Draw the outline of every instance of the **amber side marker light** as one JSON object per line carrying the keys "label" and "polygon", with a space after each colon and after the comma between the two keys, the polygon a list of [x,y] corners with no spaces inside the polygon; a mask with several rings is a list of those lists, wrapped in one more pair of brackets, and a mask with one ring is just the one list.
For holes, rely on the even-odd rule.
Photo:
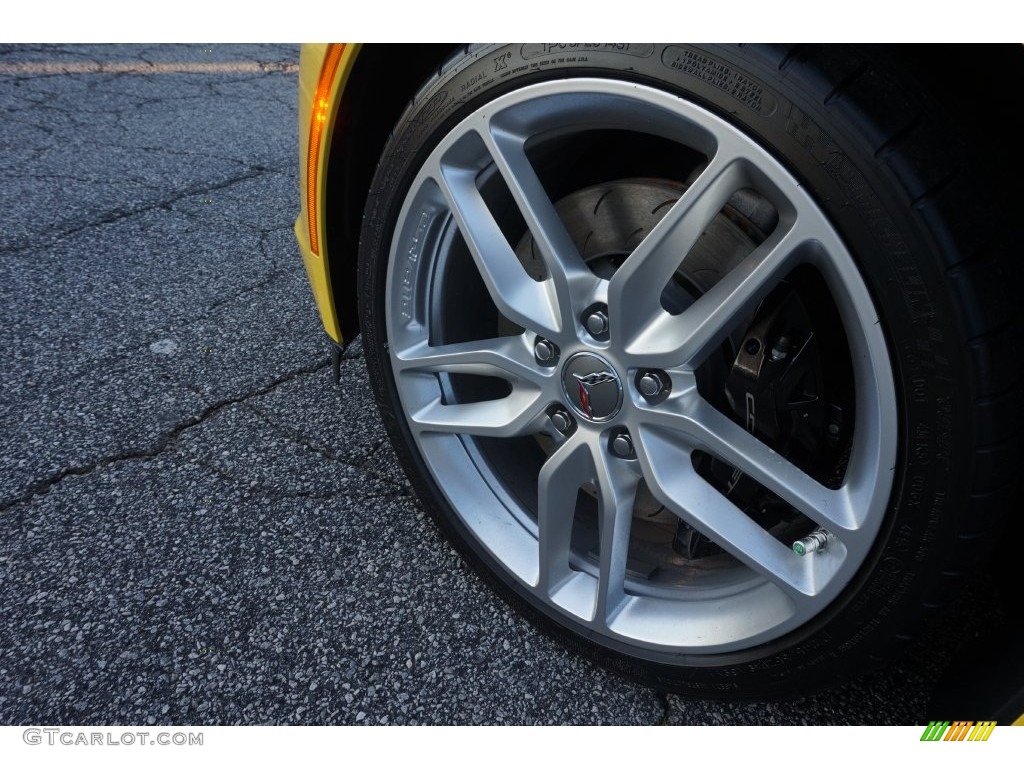
{"label": "amber side marker light", "polygon": [[307,160],[307,206],[310,248],[313,254],[320,255],[316,203],[316,194],[318,182],[319,155],[322,135],[328,115],[329,102],[328,98],[345,45],[333,43],[329,44],[318,82],[312,107]]}

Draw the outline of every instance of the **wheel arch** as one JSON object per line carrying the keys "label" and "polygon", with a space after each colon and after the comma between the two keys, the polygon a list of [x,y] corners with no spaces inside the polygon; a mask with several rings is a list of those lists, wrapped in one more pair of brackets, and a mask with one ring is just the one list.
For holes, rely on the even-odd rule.
{"label": "wheel arch", "polygon": [[[343,338],[350,341],[360,332],[357,304],[356,274],[360,227],[372,178],[385,144],[404,109],[429,77],[437,72],[464,44],[450,43],[404,44],[363,44],[343,92],[337,120],[332,133],[326,178],[324,210],[335,212],[324,220],[331,294]],[[903,60],[919,78],[950,94],[949,102],[960,107],[986,105],[989,117],[985,126],[997,134],[1009,138],[1024,130],[1024,122],[1011,99],[1005,98],[1006,75],[1018,83],[1024,82],[1024,45],[957,45],[891,46],[888,53]],[[1001,175],[1012,171],[1003,165]],[[799,55],[799,45],[789,55]]]}
{"label": "wheel arch", "polygon": [[366,44],[361,47],[343,93],[330,143],[324,210],[332,212],[324,220],[332,298],[343,338],[350,342],[359,332],[356,279],[357,257],[362,216],[371,181],[384,146],[402,112],[421,86],[458,48],[458,44]]}

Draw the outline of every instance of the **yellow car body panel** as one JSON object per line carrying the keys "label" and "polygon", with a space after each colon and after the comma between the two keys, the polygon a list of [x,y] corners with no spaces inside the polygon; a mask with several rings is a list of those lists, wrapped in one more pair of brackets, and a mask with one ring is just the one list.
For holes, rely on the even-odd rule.
{"label": "yellow car body panel", "polygon": [[319,253],[314,253],[310,245],[309,222],[309,203],[307,199],[307,178],[309,143],[314,99],[328,47],[326,43],[303,44],[301,49],[299,75],[299,140],[300,176],[299,181],[301,209],[295,224],[295,232],[315,300],[325,331],[335,342],[344,343],[332,293],[324,225],[326,213],[324,207],[326,183],[326,172],[331,144],[330,140],[337,117],[342,94],[361,46],[357,44],[345,44],[335,76],[329,90],[327,113],[317,160],[317,183],[315,191],[316,220],[318,229]]}

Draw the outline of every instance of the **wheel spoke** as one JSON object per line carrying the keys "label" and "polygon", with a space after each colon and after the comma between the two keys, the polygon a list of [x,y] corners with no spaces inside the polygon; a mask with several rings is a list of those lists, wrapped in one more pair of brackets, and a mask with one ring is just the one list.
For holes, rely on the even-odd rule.
{"label": "wheel spoke", "polygon": [[599,497],[600,545],[598,589],[594,620],[602,625],[607,626],[625,602],[624,584],[634,504],[639,476],[630,463],[610,456],[607,451],[597,451],[594,456],[596,467],[596,481]]}
{"label": "wheel spoke", "polygon": [[706,228],[741,184],[742,164],[733,156],[721,150],[693,183],[629,256],[610,281],[609,292],[612,342],[625,348],[631,343],[646,321],[663,313],[660,303],[661,294],[678,268]]}
{"label": "wheel spoke", "polygon": [[550,281],[540,282],[533,280],[515,254],[486,204],[476,184],[476,171],[453,164],[447,164],[442,161],[433,170],[432,176],[442,193],[471,254],[494,304],[507,319],[540,335],[557,338],[562,328],[557,297]]}
{"label": "wheel spoke", "polygon": [[512,392],[504,398],[473,403],[445,404],[439,396],[409,416],[411,425],[416,432],[438,432],[493,437],[513,437],[537,433],[542,429],[546,420],[544,408],[547,401],[540,390],[515,385]]}
{"label": "wheel spoke", "polygon": [[640,418],[658,431],[661,444],[675,444],[678,450],[701,449],[731,465],[779,496],[808,518],[833,532],[854,531],[858,527],[855,511],[850,507],[848,495],[842,490],[832,490],[818,482],[742,427],[735,423],[704,400],[691,393],[684,407],[682,399],[674,400],[669,407],[644,410]]}
{"label": "wheel spoke", "polygon": [[541,470],[538,481],[539,587],[546,596],[550,596],[570,576],[569,557],[572,530],[577,498],[580,487],[591,479],[593,472],[593,462],[590,450],[580,431],[571,437],[548,458]]}
{"label": "wheel spoke", "polygon": [[553,369],[537,366],[527,333],[505,337],[437,346],[432,346],[423,341],[395,355],[392,362],[396,372],[447,372],[499,377],[514,382],[526,382],[540,388],[552,374]]}
{"label": "wheel spoke", "polygon": [[484,141],[528,228],[545,266],[555,295],[563,328],[571,328],[573,323],[572,307],[587,304],[586,297],[593,292],[597,280],[584,263],[576,246],[565,227],[525,152],[524,138],[493,125],[483,135]]}
{"label": "wheel spoke", "polygon": [[753,569],[777,585],[798,604],[817,591],[812,566],[774,538],[701,477],[693,469],[689,453],[679,454],[677,444],[656,431],[644,432],[638,453],[648,486],[653,494],[666,508]]}
{"label": "wheel spoke", "polygon": [[674,316],[662,310],[638,333],[627,349],[628,354],[645,365],[664,368],[680,366],[694,371],[734,329],[740,319],[753,313],[758,304],[797,262],[803,247],[812,240],[801,228],[781,222],[774,233],[682,313]]}

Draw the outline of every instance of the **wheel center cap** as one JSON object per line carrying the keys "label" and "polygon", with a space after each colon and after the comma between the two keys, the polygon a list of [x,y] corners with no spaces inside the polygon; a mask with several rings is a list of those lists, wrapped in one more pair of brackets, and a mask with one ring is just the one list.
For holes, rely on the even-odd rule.
{"label": "wheel center cap", "polygon": [[599,422],[608,421],[616,415],[621,407],[623,396],[623,389],[618,375],[610,364],[596,354],[585,352],[580,352],[567,359],[562,372],[562,387],[568,403],[577,414],[590,421]]}

